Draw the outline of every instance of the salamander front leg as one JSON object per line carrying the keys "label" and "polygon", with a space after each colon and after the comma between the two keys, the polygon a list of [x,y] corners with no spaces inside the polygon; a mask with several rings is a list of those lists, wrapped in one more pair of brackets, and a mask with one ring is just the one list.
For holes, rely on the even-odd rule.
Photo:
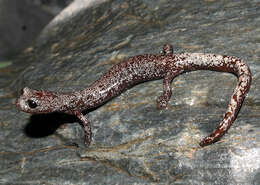
{"label": "salamander front leg", "polygon": [[91,142],[92,133],[91,130],[91,126],[89,120],[86,118],[84,116],[81,112],[76,112],[76,116],[81,120],[82,124],[83,128],[84,126],[85,138],[85,145],[89,146]]}

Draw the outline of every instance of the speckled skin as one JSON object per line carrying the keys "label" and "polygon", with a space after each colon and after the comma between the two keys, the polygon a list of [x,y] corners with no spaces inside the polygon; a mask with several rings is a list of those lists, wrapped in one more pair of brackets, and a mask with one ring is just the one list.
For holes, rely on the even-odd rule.
{"label": "speckled skin", "polygon": [[233,73],[238,77],[238,83],[234,91],[223,120],[214,132],[200,142],[200,146],[205,146],[214,143],[220,139],[230,127],[236,118],[239,110],[250,87],[251,81],[251,73],[249,68],[241,59],[231,56],[225,56],[213,54],[191,53],[173,54],[172,45],[167,44],[163,46],[163,51],[158,55],[149,54],[134,56],[114,66],[106,73],[86,89],[70,93],[60,93],[54,92],[33,90],[26,87],[22,90],[21,96],[17,100],[17,108],[22,111],[30,113],[39,113],[62,112],[75,115],[81,120],[85,131],[85,142],[88,146],[91,141],[91,128],[90,123],[87,118],[83,116],[82,111],[97,107],[131,87],[142,82],[150,80],[163,79],[163,83],[164,87],[162,95],[157,100],[157,106],[160,110],[166,108],[169,100],[172,94],[171,85],[172,80],[178,75],[185,72],[200,70],[208,70]]}

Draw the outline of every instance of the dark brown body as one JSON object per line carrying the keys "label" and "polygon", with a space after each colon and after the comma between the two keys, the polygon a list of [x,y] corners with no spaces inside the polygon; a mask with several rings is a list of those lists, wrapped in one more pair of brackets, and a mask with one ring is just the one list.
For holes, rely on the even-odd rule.
{"label": "dark brown body", "polygon": [[235,119],[246,95],[250,87],[251,81],[251,73],[249,67],[241,60],[235,57],[211,54],[193,53],[173,54],[171,45],[165,45],[164,48],[163,53],[159,55],[154,55],[150,54],[134,56],[114,66],[99,79],[90,86],[83,90],[65,94],[53,92],[32,90],[28,88],[24,88],[22,95],[17,101],[17,106],[20,110],[31,113],[64,112],[70,114],[75,114],[82,121],[85,131],[86,139],[86,143],[89,144],[91,140],[91,131],[89,121],[82,115],[82,111],[102,105],[105,102],[120,94],[127,89],[135,85],[145,81],[160,79],[163,79],[164,87],[163,94],[157,99],[157,104],[160,109],[166,108],[172,93],[170,85],[173,79],[178,75],[182,73],[197,70],[210,70],[224,72],[229,72],[235,74],[238,78],[238,84],[232,96],[223,120],[214,133],[204,139],[199,145],[204,146],[210,144],[218,140],[229,128]]}

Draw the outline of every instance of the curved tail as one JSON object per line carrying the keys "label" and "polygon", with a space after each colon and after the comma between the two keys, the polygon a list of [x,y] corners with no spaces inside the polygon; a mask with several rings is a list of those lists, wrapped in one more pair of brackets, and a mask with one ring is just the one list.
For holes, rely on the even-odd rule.
{"label": "curved tail", "polygon": [[233,57],[231,57],[223,56],[223,60],[228,59],[231,63],[233,71],[228,71],[236,74],[238,78],[238,82],[236,88],[235,88],[233,93],[223,120],[212,134],[206,137],[200,142],[200,146],[206,146],[211,144],[217,141],[225,134],[232,124],[236,118],[244,99],[246,95],[249,90],[251,82],[252,79],[250,70],[248,66],[241,60],[237,58]]}

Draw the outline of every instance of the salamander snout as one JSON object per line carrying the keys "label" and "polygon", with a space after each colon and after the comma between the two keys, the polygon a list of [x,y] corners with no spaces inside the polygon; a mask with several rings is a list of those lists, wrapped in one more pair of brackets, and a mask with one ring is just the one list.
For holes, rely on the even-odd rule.
{"label": "salamander snout", "polygon": [[33,91],[31,90],[27,87],[20,89],[20,96],[21,97],[17,98],[16,103],[16,107],[20,110],[21,110],[25,112],[33,112],[33,109],[35,109],[39,106],[38,105],[37,97],[35,98],[32,93]]}
{"label": "salamander snout", "polygon": [[23,95],[24,93],[24,89],[23,87],[20,91],[20,95]]}

